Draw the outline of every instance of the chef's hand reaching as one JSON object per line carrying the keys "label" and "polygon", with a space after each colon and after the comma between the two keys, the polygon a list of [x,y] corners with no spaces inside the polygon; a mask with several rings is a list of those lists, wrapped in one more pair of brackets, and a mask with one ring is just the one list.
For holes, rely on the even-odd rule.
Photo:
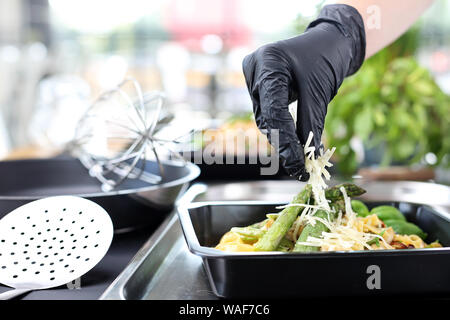
{"label": "chef's hand reaching", "polygon": [[[311,130],[314,135],[313,143],[316,149],[320,147],[327,106],[336,94],[344,78],[356,72],[364,61],[366,44],[363,20],[357,10],[347,5],[330,5],[323,8],[318,18],[310,24],[302,35],[289,39],[265,45],[246,57],[243,62],[243,69],[248,89],[252,100],[255,117],[258,127],[267,134],[270,142],[276,147],[274,128],[279,132],[278,149],[282,165],[290,175],[305,181],[310,177],[304,168],[304,156],[303,147]],[[288,109],[289,104],[298,99],[296,125]]]}

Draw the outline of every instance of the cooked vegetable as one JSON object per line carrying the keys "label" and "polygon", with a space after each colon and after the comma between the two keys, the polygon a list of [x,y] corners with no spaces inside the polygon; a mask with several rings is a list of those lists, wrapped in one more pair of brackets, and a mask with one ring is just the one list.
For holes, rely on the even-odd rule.
{"label": "cooked vegetable", "polygon": [[401,220],[394,220],[396,219],[390,220],[389,219],[383,221],[386,225],[391,227],[394,229],[395,233],[402,235],[416,235],[423,239],[423,240],[427,237],[427,233],[426,233],[416,225],[412,223]]}
{"label": "cooked vegetable", "polygon": [[269,219],[276,220],[278,218],[279,214],[277,213],[268,213],[270,214],[266,214],[266,217]]}
{"label": "cooked vegetable", "polygon": [[343,198],[342,192],[340,190],[341,187],[344,187],[347,194],[350,197],[358,196],[364,194],[366,191],[358,186],[354,184],[350,183],[343,183],[327,189],[326,188],[325,193],[326,199],[331,201],[342,200]]}
{"label": "cooked vegetable", "polygon": [[[308,239],[309,236],[314,237],[320,237],[323,232],[329,231],[328,227],[326,227],[321,221],[316,221],[315,225],[307,224],[303,229],[297,241],[293,251],[296,252],[309,252],[318,251],[321,249],[316,246],[308,246],[301,244]],[[331,203],[331,207],[335,212],[329,214],[323,210],[319,210],[313,215],[316,217],[321,219],[333,221],[339,211],[345,214],[345,204],[343,200],[337,200]]]}
{"label": "cooked vegetable", "polygon": [[371,210],[371,214],[376,214],[379,218],[380,219],[384,221],[387,220],[397,220],[406,221],[406,219],[402,213],[396,208],[392,206],[383,205],[374,208]]}
{"label": "cooked vegetable", "polygon": [[278,246],[276,251],[287,252],[291,251],[293,249],[294,245],[294,243],[285,237],[280,241],[280,242],[279,246]]}
{"label": "cooked vegetable", "polygon": [[336,200],[338,201],[334,201],[331,205],[332,209],[334,209],[335,213],[338,213],[340,211],[343,213],[345,213],[345,202],[342,200]]}
{"label": "cooked vegetable", "polygon": [[233,252],[248,252],[255,251],[255,250],[252,244],[248,244],[244,243],[244,242],[238,234],[230,231],[224,234],[216,248],[217,249],[224,251]]}
{"label": "cooked vegetable", "polygon": [[[356,213],[357,209],[348,197],[344,200],[338,200],[330,203],[331,211],[322,210],[317,204],[309,205],[309,198],[312,192],[310,185],[292,200],[291,205],[298,204],[298,206],[291,206],[286,208],[278,214],[274,213],[267,214],[267,219],[247,227],[232,228],[230,232],[223,236],[216,248],[221,250],[233,252],[262,251],[261,247],[265,246],[265,251],[295,252],[340,251],[421,248],[442,247],[438,242],[427,244],[423,240],[426,236],[425,232],[412,223],[397,219],[389,219],[381,220],[377,214],[370,214],[365,217],[358,217]],[[378,213],[384,217],[390,216],[387,213],[396,218],[400,217],[394,208],[389,206],[382,206]],[[351,207],[351,212],[345,210]],[[337,218],[339,211],[341,215]]]}
{"label": "cooked vegetable", "polygon": [[440,241],[435,241],[431,243],[427,245],[426,244],[426,248],[439,248],[443,246],[438,242]]}
{"label": "cooked vegetable", "polygon": [[358,216],[363,217],[364,217],[370,214],[370,212],[368,208],[362,201],[356,200],[351,200],[351,206],[354,212],[357,213]]}
{"label": "cooked vegetable", "polygon": [[[319,221],[315,221],[315,224],[307,224],[303,229],[297,241],[293,251],[296,252],[309,252],[320,251],[320,247],[316,246],[308,246],[300,243],[307,241],[308,237],[319,237],[323,234],[321,233],[329,230],[326,225]],[[323,219],[328,220],[328,216],[329,216],[327,212],[323,210],[318,210],[314,216]],[[331,213],[330,216],[331,219]]]}
{"label": "cooked vegetable", "polygon": [[[318,157],[315,153],[315,147],[310,145],[312,138],[311,133],[304,146],[305,158],[305,168],[310,177],[307,185],[293,200],[290,204],[276,208],[283,210],[278,214],[268,212],[266,220],[245,228],[234,228],[223,236],[216,248],[222,250],[234,252],[241,251],[270,251],[293,252],[340,251],[376,250],[410,248],[424,248],[428,245],[421,239],[427,236],[419,227],[405,221],[405,217],[396,208],[389,206],[380,206],[373,209],[371,215],[365,204],[359,201],[352,201],[350,196],[360,196],[365,190],[351,183],[341,184],[328,189],[325,180],[330,180],[330,175],[326,168],[332,166],[330,159],[334,150],[321,151]],[[439,242],[432,245],[438,248]]]}
{"label": "cooked vegetable", "polygon": [[248,227],[257,228],[258,228],[258,229],[263,227],[268,221],[268,219],[261,221],[253,224]]}
{"label": "cooked vegetable", "polygon": [[[379,239],[380,238],[376,237],[366,243],[369,245],[375,244],[377,244],[375,245],[380,246]],[[386,230],[383,230],[382,232],[377,235],[382,236],[383,236]]]}
{"label": "cooked vegetable", "polygon": [[[323,232],[329,231],[328,227],[326,227],[321,221],[316,221],[315,225],[307,224],[303,229],[297,241],[293,251],[296,252],[309,252],[318,251],[321,249],[316,246],[308,246],[301,244],[308,239],[309,236],[314,237],[320,237]],[[323,210],[319,210],[313,215],[316,217],[321,219],[333,221],[339,211],[345,214],[345,204],[343,200],[338,200],[331,203],[331,206],[334,212],[329,214]]]}
{"label": "cooked vegetable", "polygon": [[[303,209],[302,207],[288,207],[283,210],[270,228],[261,238],[258,242],[254,245],[257,250],[262,251],[271,251],[276,250],[282,239],[286,234],[294,222],[298,215]],[[307,204],[311,196],[311,186],[309,183],[292,201],[291,203],[296,204]]]}
{"label": "cooked vegetable", "polygon": [[259,229],[254,227],[248,226],[250,227],[232,227],[231,232],[237,233],[245,243],[253,243],[257,241],[263,236],[266,231],[267,230]]}

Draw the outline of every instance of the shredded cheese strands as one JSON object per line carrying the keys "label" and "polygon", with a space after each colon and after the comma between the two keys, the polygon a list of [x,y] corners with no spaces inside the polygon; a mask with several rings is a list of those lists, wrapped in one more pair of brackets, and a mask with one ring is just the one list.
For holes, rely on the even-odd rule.
{"label": "shredded cheese strands", "polygon": [[357,230],[356,225],[358,219],[356,214],[351,207],[351,200],[346,193],[345,189],[343,187],[340,189],[343,194],[346,208],[346,213],[345,217],[342,216],[342,212],[339,212],[337,219],[333,222],[328,219],[323,219],[313,216],[309,216],[306,220],[312,220],[319,221],[325,225],[331,231],[327,232],[323,232],[321,238],[313,237],[308,237],[306,241],[301,243],[305,245],[321,247],[321,251],[348,251],[368,249],[369,250],[373,250],[372,246],[366,243],[375,238],[381,239],[386,249],[392,249],[392,247],[387,243],[383,237],[377,234],[369,233]]}
{"label": "shredded cheese strands", "polygon": [[312,192],[317,206],[327,211],[331,210],[328,202],[325,196],[325,189],[328,187],[324,180],[324,179],[329,180],[331,176],[330,175],[326,168],[333,166],[329,161],[335,150],[334,146],[331,150],[327,150],[324,154],[320,149],[320,155],[315,159],[315,147],[310,145],[312,141],[314,133],[310,132],[304,148],[305,158],[305,170],[309,173],[310,177],[308,183],[310,183],[312,187]]}
{"label": "shredded cheese strands", "polygon": [[[293,237],[295,240],[298,239],[299,235],[299,231],[301,226],[302,226],[302,222],[301,215],[300,218],[299,216],[295,222],[294,227]],[[308,208],[305,211],[310,209]]]}
{"label": "shredded cheese strands", "polygon": [[[344,202],[346,211],[347,225],[353,227],[356,222],[357,218],[357,215],[352,209],[350,196],[349,198],[344,187],[341,187],[340,190],[342,193],[344,198]],[[364,242],[364,246],[368,248],[369,250],[373,250],[371,246],[367,245],[367,242],[375,238],[378,238],[383,241],[386,246],[392,248],[384,239],[382,236],[372,234],[372,233],[359,232],[360,234],[360,238],[365,238],[369,237],[371,239],[369,239]]]}
{"label": "shredded cheese strands", "polygon": [[309,223],[315,226],[316,220],[314,216],[317,210],[324,210],[331,213],[331,209],[328,201],[325,196],[325,190],[328,186],[323,179],[329,180],[331,176],[325,168],[333,166],[329,161],[335,150],[335,148],[328,150],[324,154],[322,150],[320,156],[316,158],[315,155],[315,147],[311,145],[314,133],[310,132],[304,147],[305,159],[305,170],[309,173],[310,177],[308,182],[312,187],[312,192],[316,205],[300,204],[290,204],[283,206],[277,207],[277,209],[281,209],[294,206],[300,206],[305,208],[302,213],[296,221],[294,236],[297,236],[299,228],[307,223]]}
{"label": "shredded cheese strands", "polygon": [[388,248],[389,246],[381,236],[358,231],[355,227],[357,217],[351,207],[351,201],[343,187],[339,190],[343,193],[346,210],[345,218],[340,211],[337,218],[333,223],[330,219],[322,219],[314,216],[317,210],[324,210],[330,214],[331,209],[325,195],[325,190],[327,187],[325,180],[330,180],[330,175],[326,168],[333,166],[329,161],[335,150],[335,148],[328,150],[324,153],[320,149],[320,156],[315,159],[315,147],[311,145],[313,134],[311,131],[304,148],[305,156],[305,169],[310,174],[310,178],[308,182],[312,187],[312,192],[316,205],[309,205],[291,204],[282,207],[297,206],[301,206],[307,208],[297,220],[294,235],[295,237],[300,226],[308,223],[314,225],[318,221],[324,224],[331,232],[322,232],[322,238],[308,237],[307,241],[301,244],[321,247],[321,249],[334,250],[337,248],[345,250],[351,250],[356,247],[362,248],[373,249],[367,242],[376,237],[380,238]]}
{"label": "shredded cheese strands", "polygon": [[319,206],[315,205],[301,204],[289,204],[285,205],[276,207],[276,209],[284,209],[290,207],[301,207],[317,209],[322,209],[323,211],[323,208]]}
{"label": "shredded cheese strands", "polygon": [[348,224],[349,224],[353,225],[356,219],[356,214],[352,209],[351,203],[351,199],[348,196],[344,187],[340,187],[339,189],[343,195],[345,208],[346,216],[348,220]]}
{"label": "shredded cheese strands", "polygon": [[306,241],[300,244],[321,247],[321,250],[354,250],[363,249],[374,250],[367,242],[375,238],[379,238],[384,244],[385,248],[393,248],[379,235],[357,230],[356,226],[357,220],[357,215],[352,209],[351,204],[351,200],[346,193],[345,188],[341,187],[340,189],[343,194],[346,212],[344,217],[340,211],[334,222],[329,219],[323,219],[315,216],[316,210],[324,210],[329,213],[332,212],[329,203],[325,196],[325,189],[328,187],[325,181],[330,179],[330,175],[326,168],[333,166],[329,161],[335,150],[335,147],[325,152],[320,151],[320,156],[315,157],[315,147],[311,145],[313,134],[311,131],[304,148],[305,156],[305,168],[310,176],[308,183],[311,184],[315,205],[303,204],[290,204],[283,206],[277,207],[277,209],[282,209],[295,206],[304,207],[305,209],[295,222],[293,237],[297,238],[300,227],[308,223],[314,225],[318,221],[324,224],[329,230],[329,232],[323,232],[321,238],[308,237]]}
{"label": "shredded cheese strands", "polygon": [[[325,190],[327,187],[325,180],[330,180],[330,175],[326,168],[333,166],[329,161],[335,150],[335,148],[328,150],[324,153],[322,151],[319,157],[315,158],[314,152],[316,147],[310,146],[313,136],[311,132],[304,147],[305,157],[305,169],[310,175],[309,184],[311,184],[315,205],[303,204],[290,204],[277,207],[277,209],[282,209],[290,207],[303,207],[305,208],[295,221],[288,233],[293,240],[297,240],[301,229],[308,223],[314,225],[317,221],[322,223],[330,230],[322,233],[321,237],[308,237],[305,242],[299,243],[303,245],[320,247],[320,251],[351,251],[368,249],[373,250],[377,248],[382,249],[394,249],[379,233],[383,230],[380,226],[369,219],[358,217],[351,207],[351,200],[348,196],[344,187],[339,188],[343,195],[345,206],[345,216],[340,210],[337,214],[337,217],[332,222],[329,216],[325,219],[314,216],[318,210],[324,210],[329,214],[333,212],[325,196]],[[374,239],[380,239],[380,247],[375,247],[367,243]],[[413,243],[412,235],[410,241],[416,247],[425,247],[423,243]],[[407,236],[395,235],[396,239]],[[406,239],[400,238],[402,242]]]}
{"label": "shredded cheese strands", "polygon": [[329,232],[323,232],[320,238],[314,237],[308,237],[306,241],[299,244],[320,247],[322,251],[332,251],[341,250],[348,251],[368,249],[373,250],[372,246],[366,243],[376,238],[380,239],[383,243],[385,248],[392,249],[382,236],[375,234],[362,231],[357,230],[358,217],[351,207],[351,200],[348,196],[344,187],[339,188],[344,198],[346,212],[345,216],[339,211],[337,217],[333,222],[328,216],[328,219],[324,219],[314,216],[318,210],[323,210],[329,213],[333,212],[325,195],[325,189],[328,187],[325,181],[330,179],[330,175],[326,168],[333,166],[329,161],[335,150],[335,148],[326,151],[325,154],[321,149],[320,156],[315,157],[315,147],[310,145],[313,138],[313,134],[311,131],[304,148],[305,156],[305,168],[310,176],[308,183],[311,184],[315,205],[305,204],[289,204],[277,207],[277,209],[282,209],[290,207],[304,207],[305,209],[297,219],[292,227],[294,240],[298,238],[300,228],[307,224],[315,225],[316,222],[322,222],[329,230]]}

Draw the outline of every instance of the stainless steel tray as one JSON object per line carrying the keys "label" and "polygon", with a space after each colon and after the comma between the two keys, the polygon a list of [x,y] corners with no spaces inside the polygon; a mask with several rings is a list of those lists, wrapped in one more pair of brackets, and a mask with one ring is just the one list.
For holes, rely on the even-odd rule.
{"label": "stainless steel tray", "polygon": [[[129,299],[137,300],[158,299],[217,299],[211,290],[202,265],[202,259],[190,253],[185,242],[176,212],[172,212],[147,242],[139,251],[127,267],[103,294],[100,299],[104,300]],[[205,186],[197,184],[190,188],[180,202],[191,200],[197,195],[205,190]]]}
{"label": "stainless steel tray", "polygon": [[[178,300],[187,299],[216,299],[209,285],[207,277],[202,265],[202,259],[189,252],[176,214],[173,212],[140,250],[127,267],[99,299],[173,299]],[[197,201],[217,201],[260,200],[278,202],[288,202],[302,188],[302,184],[294,181],[259,181],[261,182],[232,183],[209,186],[205,192],[206,186],[197,184],[191,187],[186,194],[182,197],[181,202]],[[357,183],[364,187],[368,192],[362,199],[370,201],[399,201],[430,205],[444,215],[450,216],[450,187],[435,184],[415,182],[366,182],[362,181]]]}

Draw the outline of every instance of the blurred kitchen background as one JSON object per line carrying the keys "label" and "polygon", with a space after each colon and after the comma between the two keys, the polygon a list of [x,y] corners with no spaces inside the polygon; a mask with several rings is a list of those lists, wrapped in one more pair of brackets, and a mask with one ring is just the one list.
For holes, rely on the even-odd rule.
{"label": "blurred kitchen background", "polygon": [[[160,90],[167,96],[166,105],[184,125],[200,127],[209,119],[226,119],[233,115],[251,111],[251,104],[241,69],[242,58],[262,44],[299,34],[317,14],[319,8],[328,2],[320,0],[112,0],[0,0],[0,159],[9,159],[53,156],[71,139],[78,120],[96,96],[120,82],[127,75],[137,79],[145,91]],[[404,166],[418,174],[417,180],[431,179],[449,184],[450,118],[450,1],[436,0],[434,4],[414,27],[398,41],[369,60],[357,74],[346,81],[329,109],[324,140],[327,145],[337,147],[336,161],[341,175],[365,174],[370,175],[386,174],[388,178],[403,172]],[[381,169],[386,168],[397,168],[392,171]]]}

